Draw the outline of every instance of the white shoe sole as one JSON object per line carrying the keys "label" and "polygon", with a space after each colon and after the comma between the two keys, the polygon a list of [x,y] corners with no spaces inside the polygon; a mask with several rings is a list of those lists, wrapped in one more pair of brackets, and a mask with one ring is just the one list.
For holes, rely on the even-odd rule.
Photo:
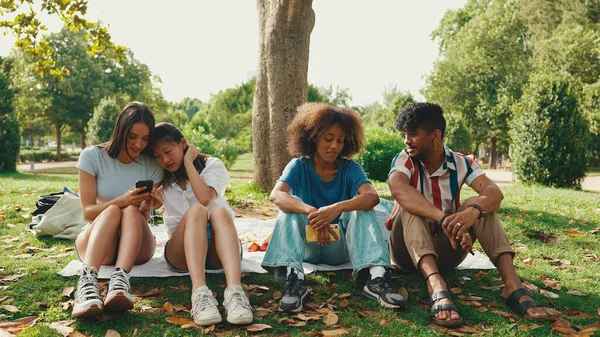
{"label": "white shoe sole", "polygon": [[246,325],[252,323],[253,319],[253,314],[252,316],[251,312],[249,316],[245,316],[229,317],[231,316],[227,315],[227,321],[232,324],[237,325]]}
{"label": "white shoe sole", "polygon": [[106,311],[111,311],[116,312],[129,310],[133,309],[134,304],[132,295],[130,293],[120,290],[116,290],[108,293],[105,299],[104,303],[104,307]]}
{"label": "white shoe sole", "polygon": [[209,317],[205,317],[201,319],[194,317],[194,323],[197,325],[202,326],[206,326],[216,324],[222,322],[222,318],[219,313],[218,315],[211,316]]}
{"label": "white shoe sole", "polygon": [[76,318],[93,317],[100,316],[103,312],[103,303],[99,300],[92,300],[79,304],[77,303],[74,305],[71,317]]}

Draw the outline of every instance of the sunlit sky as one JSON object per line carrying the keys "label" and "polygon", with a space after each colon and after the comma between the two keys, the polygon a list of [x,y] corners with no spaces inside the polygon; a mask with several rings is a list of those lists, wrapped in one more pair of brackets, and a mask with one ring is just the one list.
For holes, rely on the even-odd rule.
{"label": "sunlit sky", "polygon": [[[115,42],[131,49],[137,59],[148,65],[152,72],[162,79],[161,89],[166,99],[177,102],[186,97],[195,97],[205,101],[215,92],[241,84],[254,75],[258,62],[258,34],[256,5],[254,0],[227,0],[211,1],[183,0],[170,1],[144,0],[90,0],[86,19],[101,20],[109,29]],[[421,100],[420,90],[425,84],[424,76],[430,73],[438,54],[438,46],[430,37],[446,10],[462,7],[467,0],[313,0],[316,22],[311,37],[308,80],[315,85],[349,88],[355,105],[363,105],[380,100],[385,87],[394,84],[400,89],[409,91]],[[0,56],[8,55],[15,39],[9,36],[0,36]],[[43,20],[52,31],[58,31],[62,25],[58,19],[44,16]]]}

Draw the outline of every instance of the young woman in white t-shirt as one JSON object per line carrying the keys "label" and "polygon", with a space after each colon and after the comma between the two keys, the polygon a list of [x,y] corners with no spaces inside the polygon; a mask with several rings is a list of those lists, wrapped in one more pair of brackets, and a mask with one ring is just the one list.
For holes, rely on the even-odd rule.
{"label": "young woman in white t-shirt", "polygon": [[[153,180],[157,185],[162,179],[162,169],[153,159],[148,145],[154,131],[155,120],[151,110],[145,103],[131,102],[124,107],[117,118],[113,132],[109,141],[103,144],[89,147],[81,152],[77,166],[79,174],[79,191],[84,218],[90,222],[78,236],[75,242],[75,249],[80,260],[84,263],[77,287],[72,317],[87,317],[98,316],[104,311],[125,311],[133,308],[133,298],[130,290],[129,273],[133,265],[146,263],[153,256],[156,244],[147,222],[149,218],[152,206],[159,208],[162,204],[162,188],[154,189],[149,193],[141,193],[146,187],[135,188],[137,180]],[[101,265],[114,265],[115,269],[111,275],[106,297],[103,302],[100,297],[97,280],[97,271]]]}
{"label": "young woman in white t-shirt", "polygon": [[189,272],[192,282],[192,308],[191,313],[196,324],[205,326],[221,322],[222,318],[217,308],[217,302],[206,284],[205,269],[223,269],[226,277],[227,287],[224,293],[223,305],[226,309],[228,322],[234,324],[250,324],[253,319],[252,309],[241,285],[241,247],[234,224],[234,213],[222,196],[229,182],[229,174],[221,160],[217,158],[203,156],[193,144],[188,144],[180,130],[170,123],[158,123],[155,128],[153,154],[158,164],[165,169],[162,183],[164,200],[164,220],[168,230],[169,240],[165,246],[164,256],[168,266],[173,270],[179,272]]}

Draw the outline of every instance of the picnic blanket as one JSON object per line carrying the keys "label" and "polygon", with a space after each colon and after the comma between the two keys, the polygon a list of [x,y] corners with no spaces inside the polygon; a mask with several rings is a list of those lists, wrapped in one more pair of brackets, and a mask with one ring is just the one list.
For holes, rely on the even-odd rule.
{"label": "picnic blanket", "polygon": [[[235,225],[239,236],[243,243],[244,252],[241,267],[242,272],[268,273],[261,266],[265,252],[248,252],[247,247],[252,241],[260,243],[272,232],[275,224],[275,219],[265,220],[250,218],[235,218]],[[165,225],[161,225],[151,228],[156,238],[157,244],[155,253],[151,260],[145,264],[134,266],[130,273],[131,277],[165,277],[189,275],[185,273],[177,273],[168,268],[163,256],[164,245],[168,239]],[[475,256],[469,255],[457,269],[494,269],[495,267],[485,255],[476,252]],[[378,205],[375,210],[376,217],[381,226],[385,239],[389,240],[389,232],[384,226],[384,220],[391,211],[392,202],[382,200],[382,204]],[[353,269],[350,262],[340,265],[312,264],[304,262],[303,266],[306,274],[316,271],[329,271],[347,269]],[[68,277],[69,276],[79,275],[82,264],[79,260],[73,260],[57,274]],[[98,274],[100,279],[109,279],[115,266],[102,266]],[[207,273],[219,273],[223,271],[207,271]]]}

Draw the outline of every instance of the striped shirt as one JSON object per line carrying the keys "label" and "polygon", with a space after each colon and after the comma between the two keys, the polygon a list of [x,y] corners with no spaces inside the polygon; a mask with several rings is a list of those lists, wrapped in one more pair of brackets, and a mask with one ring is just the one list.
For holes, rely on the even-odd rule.
{"label": "striped shirt", "polygon": [[[446,161],[434,173],[430,174],[425,168],[424,164],[420,161],[410,158],[405,149],[397,155],[392,162],[392,167],[388,176],[397,171],[400,171],[408,176],[410,185],[416,189],[430,202],[439,209],[446,213],[454,213],[460,206],[460,190],[465,182],[470,186],[473,181],[484,173],[478,163],[470,156],[466,156],[460,153],[454,152],[445,146]],[[386,227],[390,229],[399,206],[396,202],[394,208],[389,218],[386,222]]]}

